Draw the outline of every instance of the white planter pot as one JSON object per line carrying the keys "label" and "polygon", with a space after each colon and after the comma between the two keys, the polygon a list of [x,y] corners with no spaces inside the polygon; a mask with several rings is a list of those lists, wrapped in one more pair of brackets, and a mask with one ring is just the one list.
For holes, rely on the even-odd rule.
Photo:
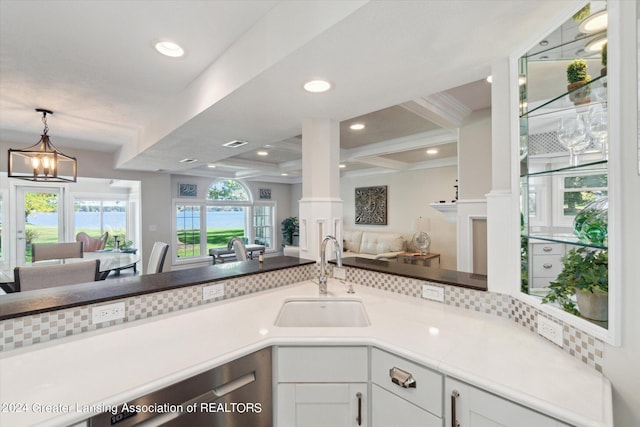
{"label": "white planter pot", "polygon": [[576,290],[576,294],[578,309],[582,317],[593,320],[600,321],[608,321],[608,294],[584,292]]}

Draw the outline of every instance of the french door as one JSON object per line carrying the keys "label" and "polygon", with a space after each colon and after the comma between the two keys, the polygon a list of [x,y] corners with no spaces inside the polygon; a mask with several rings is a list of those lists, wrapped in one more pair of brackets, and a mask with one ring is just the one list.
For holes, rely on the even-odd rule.
{"label": "french door", "polygon": [[17,186],[16,191],[16,245],[17,265],[23,265],[31,261],[31,244],[36,243],[55,243],[64,241],[64,231],[65,217],[63,197],[64,192],[62,187]]}

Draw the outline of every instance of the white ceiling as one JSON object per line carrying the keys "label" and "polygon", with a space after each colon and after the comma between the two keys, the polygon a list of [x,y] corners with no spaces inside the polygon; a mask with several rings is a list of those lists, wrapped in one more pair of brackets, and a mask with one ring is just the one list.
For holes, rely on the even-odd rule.
{"label": "white ceiling", "polygon": [[[342,159],[351,170],[400,170],[455,161],[455,149],[445,145],[439,159],[417,157],[428,146],[453,143],[453,129],[473,110],[490,106],[490,87],[483,80],[490,72],[490,64],[520,48],[537,30],[537,25],[578,2],[514,0],[328,1],[183,1],[159,0],[115,1],[1,0],[0,5],[0,141],[33,145],[42,127],[34,108],[46,108],[56,112],[49,120],[50,136],[57,146],[116,152],[116,168],[291,182],[299,181],[302,119],[310,117],[341,121]],[[178,60],[164,57],[152,50],[153,41],[166,39],[179,43],[188,53]],[[328,78],[335,88],[324,94],[308,94],[301,89],[303,82],[313,78]],[[236,138],[250,143],[235,150],[221,145]],[[346,127],[357,119],[368,126],[357,134]],[[254,153],[265,146],[271,155],[259,159]],[[179,163],[184,157],[198,160],[192,163]]]}

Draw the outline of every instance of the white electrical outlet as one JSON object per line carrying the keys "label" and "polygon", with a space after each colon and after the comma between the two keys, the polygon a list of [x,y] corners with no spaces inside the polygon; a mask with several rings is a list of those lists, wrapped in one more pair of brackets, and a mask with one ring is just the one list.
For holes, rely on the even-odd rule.
{"label": "white electrical outlet", "polygon": [[562,348],[563,346],[563,336],[562,325],[555,322],[543,316],[538,315],[537,328],[538,334],[546,338]]}
{"label": "white electrical outlet", "polygon": [[116,303],[97,306],[92,307],[91,311],[92,315],[92,323],[97,324],[113,320],[123,319],[125,316],[125,302],[120,302]]}
{"label": "white electrical outlet", "polygon": [[422,298],[440,302],[444,302],[444,288],[439,286],[430,285],[424,284],[422,287]]}
{"label": "white electrical outlet", "polygon": [[337,267],[337,266],[333,268],[333,277],[337,279],[344,280],[346,280],[346,269],[342,267]]}
{"label": "white electrical outlet", "polygon": [[202,287],[202,300],[205,301],[211,299],[224,297],[225,291],[225,283],[221,283],[218,284],[211,285]]}

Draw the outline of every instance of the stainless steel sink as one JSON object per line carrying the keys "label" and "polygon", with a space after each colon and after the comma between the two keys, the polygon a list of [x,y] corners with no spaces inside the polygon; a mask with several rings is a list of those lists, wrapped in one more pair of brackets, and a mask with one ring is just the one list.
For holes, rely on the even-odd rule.
{"label": "stainless steel sink", "polygon": [[289,299],[284,302],[275,322],[275,326],[288,327],[365,327],[370,325],[368,317],[364,306],[361,301],[354,299],[309,298],[301,298],[299,299]]}

